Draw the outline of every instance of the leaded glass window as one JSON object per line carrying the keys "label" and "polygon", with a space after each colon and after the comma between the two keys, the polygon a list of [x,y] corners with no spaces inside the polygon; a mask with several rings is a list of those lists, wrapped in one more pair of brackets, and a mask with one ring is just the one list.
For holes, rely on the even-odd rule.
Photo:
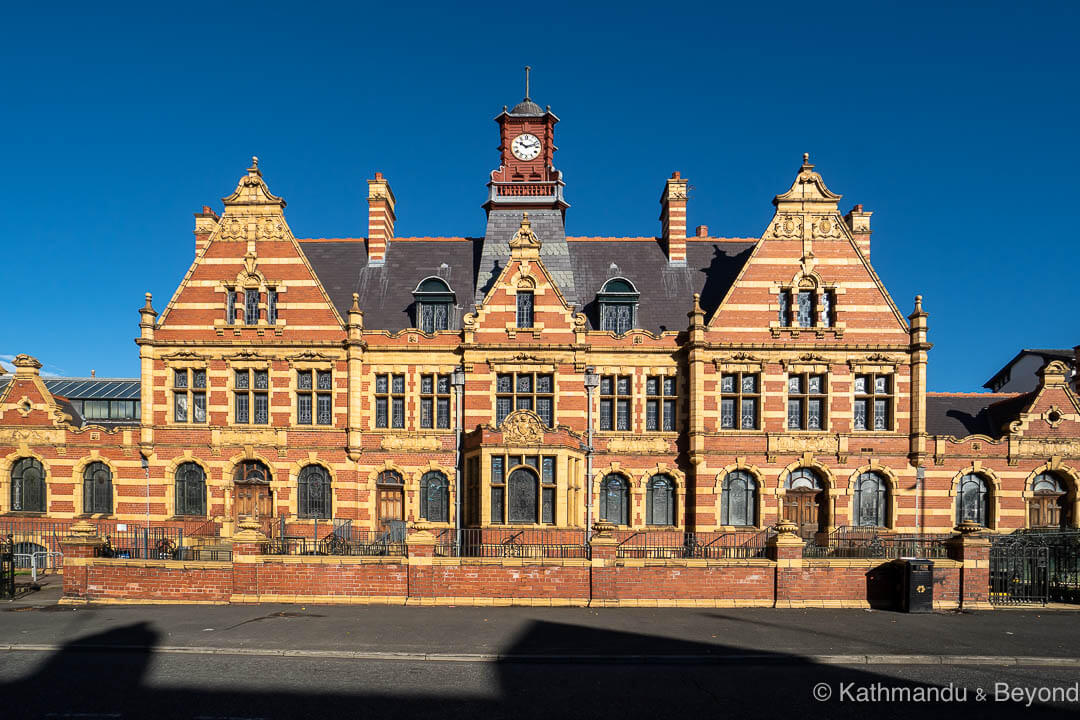
{"label": "leaded glass window", "polygon": [[302,468],[298,477],[298,515],[303,518],[332,518],[332,485],[329,473],[325,468],[319,465],[312,464]]}
{"label": "leaded glass window", "polygon": [[450,329],[450,322],[455,296],[453,292],[445,281],[437,277],[429,277],[419,283],[413,293],[415,302],[415,320],[419,329],[427,333]]}
{"label": "leaded glass window", "polygon": [[616,474],[609,474],[602,480],[600,492],[600,518],[619,525],[629,525],[629,485],[625,478]]}
{"label": "leaded glass window", "polygon": [[232,288],[226,288],[226,323],[234,326],[236,318],[236,291]]}
{"label": "leaded glass window", "polygon": [[813,291],[803,290],[797,291],[797,314],[798,326],[806,328],[814,326],[814,315],[813,311],[814,299],[814,295]]}
{"label": "leaded glass window", "polygon": [[970,473],[962,476],[958,485],[957,500],[957,523],[972,522],[987,527],[990,515],[989,510],[989,494],[986,480],[978,474]]}
{"label": "leaded glass window", "polygon": [[332,412],[332,370],[308,370],[297,370],[297,423],[308,425],[315,423],[321,425],[331,425],[333,421]]}
{"label": "leaded glass window", "polygon": [[537,514],[538,496],[538,479],[534,471],[525,467],[519,467],[510,474],[508,485],[509,496],[508,511],[508,523],[537,523],[539,519]]}
{"label": "leaded glass window", "polygon": [[244,369],[234,371],[234,421],[239,424],[269,424],[269,379],[268,370],[262,369],[249,370]]}
{"label": "leaded glass window", "polygon": [[866,472],[859,475],[857,480],[854,501],[854,514],[853,523],[857,526],[885,527],[887,520],[887,486],[885,480],[880,474],[873,472]]}
{"label": "leaded glass window", "polygon": [[826,411],[827,389],[826,376],[803,373],[788,375],[787,425],[788,429],[803,430],[825,430],[827,417]]}
{"label": "leaded glass window", "polygon": [[751,474],[744,470],[735,470],[728,473],[723,480],[721,496],[721,524],[733,526],[756,526],[757,490],[757,482]]}
{"label": "leaded glass window", "polygon": [[669,475],[654,475],[648,482],[646,496],[646,521],[647,525],[670,526],[675,524],[675,482]]}
{"label": "leaded glass window", "polygon": [[18,512],[46,512],[46,495],[45,472],[41,463],[36,458],[21,458],[13,464],[11,472],[11,510]]}
{"label": "leaded glass window", "polygon": [[276,289],[271,288],[267,290],[267,323],[270,325],[276,325],[277,317],[278,317],[277,304],[278,298]]}
{"label": "leaded glass window", "polygon": [[646,380],[646,430],[672,432],[676,430],[677,395],[676,388],[676,378],[672,376],[648,376]]}
{"label": "leaded glass window", "polygon": [[606,282],[598,295],[600,329],[613,332],[617,334],[624,334],[637,326],[637,314],[639,299],[639,293],[631,282],[624,278],[612,278]]}
{"label": "leaded glass window", "polygon": [[375,380],[375,427],[380,428],[404,428],[405,424],[404,412],[405,404],[405,376],[401,374],[377,374]]}
{"label": "leaded glass window", "polygon": [[534,327],[534,296],[532,292],[519,290],[516,295],[516,324],[517,328],[530,329]]}
{"label": "leaded glass window", "polygon": [[855,376],[854,387],[853,426],[855,430],[870,430],[881,431],[890,430],[892,398],[892,376],[888,374],[860,374]]}
{"label": "leaded glass window", "polygon": [[420,484],[420,517],[431,522],[449,522],[449,481],[443,473],[436,471],[429,471],[422,476]]}
{"label": "leaded glass window", "polygon": [[760,399],[759,373],[736,373],[721,374],[721,420],[720,429],[758,429],[758,411]]}
{"label": "leaded glass window", "polygon": [[450,428],[450,375],[422,374],[420,385],[420,428]]}
{"label": "leaded glass window", "polygon": [[255,288],[250,288],[245,290],[245,324],[250,325],[258,324],[259,316],[259,290]]}
{"label": "leaded glass window", "polygon": [[631,407],[632,397],[631,393],[632,379],[629,375],[621,376],[603,375],[600,382],[600,430],[609,431],[613,430],[626,431],[631,430]]}
{"label": "leaded glass window", "polygon": [[175,515],[187,515],[206,516],[206,484],[205,472],[199,464],[192,462],[187,462],[178,466],[175,473]]}
{"label": "leaded glass window", "polygon": [[190,421],[198,423],[206,422],[207,418],[206,391],[206,369],[188,369],[173,369],[173,390],[174,422],[183,423]]}
{"label": "leaded glass window", "polygon": [[826,290],[821,293],[821,324],[825,327],[834,327],[836,323],[836,319],[835,315],[836,311],[835,290]]}
{"label": "leaded glass window", "polygon": [[83,514],[110,514],[112,510],[112,473],[108,466],[101,462],[95,461],[86,466],[83,475]]}
{"label": "leaded glass window", "polygon": [[500,425],[513,410],[531,410],[537,413],[546,426],[552,427],[554,420],[554,384],[552,375],[541,373],[518,373],[514,374],[501,374],[496,376],[496,423]]}

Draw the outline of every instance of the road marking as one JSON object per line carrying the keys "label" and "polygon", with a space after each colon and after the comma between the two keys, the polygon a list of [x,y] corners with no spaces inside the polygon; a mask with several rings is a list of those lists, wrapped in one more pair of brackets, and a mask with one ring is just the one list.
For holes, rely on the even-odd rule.
{"label": "road marking", "polygon": [[980,665],[1080,667],[1080,657],[939,655],[895,654],[802,655],[794,654],[530,654],[390,652],[371,651],[169,646],[159,646],[0,644],[0,652],[138,652],[142,653],[311,658],[384,661],[431,662],[590,664],[730,664],[751,665],[797,665],[818,664],[841,665]]}

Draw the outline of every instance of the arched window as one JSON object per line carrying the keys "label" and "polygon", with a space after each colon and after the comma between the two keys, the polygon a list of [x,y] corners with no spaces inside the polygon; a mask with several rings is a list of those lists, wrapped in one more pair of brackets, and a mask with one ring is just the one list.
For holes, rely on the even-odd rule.
{"label": "arched window", "polygon": [[854,498],[854,511],[853,524],[857,526],[876,527],[885,527],[887,522],[888,493],[886,479],[876,472],[864,472],[857,477]]}
{"label": "arched window", "polygon": [[675,482],[671,477],[665,474],[660,474],[652,477],[647,485],[646,510],[646,522],[649,525],[670,526],[675,524]]}
{"label": "arched window", "polygon": [[972,473],[964,475],[959,482],[957,496],[957,523],[972,522],[987,527],[990,519],[989,506],[989,495],[987,482],[982,476]]}
{"label": "arched window", "polygon": [[598,296],[600,323],[600,329],[614,332],[622,335],[637,326],[637,311],[640,295],[633,284],[629,280],[620,277],[610,279],[604,284]]}
{"label": "arched window", "polygon": [[431,522],[448,522],[449,512],[449,481],[443,473],[436,471],[429,471],[422,476],[420,483],[420,517]]}
{"label": "arched window", "polygon": [[784,484],[783,518],[800,526],[800,536],[809,537],[827,528],[828,511],[826,493],[821,479],[817,472],[809,468],[801,467],[790,472]]}
{"label": "arched window", "polygon": [[757,482],[750,473],[744,470],[734,470],[726,475],[722,483],[721,504],[721,524],[733,526],[756,526],[757,490]]}
{"label": "arched window", "polygon": [[510,474],[508,481],[509,502],[508,509],[508,523],[538,523],[538,477],[534,471],[524,467],[519,467]]}
{"label": "arched window", "polygon": [[1071,503],[1068,502],[1067,489],[1058,476],[1048,472],[1041,472],[1033,478],[1031,486],[1032,496],[1028,501],[1029,515],[1029,524],[1031,528],[1069,527],[1071,523]]}
{"label": "arched window", "polygon": [[600,500],[600,518],[618,525],[630,525],[629,510],[629,485],[625,478],[615,473],[606,475],[601,483]]}
{"label": "arched window", "polygon": [[332,517],[332,498],[331,479],[327,470],[320,465],[311,464],[302,468],[298,477],[298,515],[303,518],[314,518],[323,519]]}
{"label": "arched window", "polygon": [[413,292],[415,304],[415,316],[416,327],[425,332],[433,332],[439,330],[448,330],[450,326],[452,313],[456,295],[445,281],[437,277],[430,277],[421,281]]}
{"label": "arched window", "polygon": [[206,515],[206,479],[204,470],[199,464],[192,462],[187,462],[180,465],[175,472],[175,515],[193,515],[202,516]]}
{"label": "arched window", "polygon": [[14,463],[11,473],[11,511],[40,512],[46,512],[46,504],[45,471],[41,463],[36,458],[21,458]]}
{"label": "arched window", "polygon": [[234,482],[241,484],[265,484],[269,483],[271,478],[269,470],[262,462],[254,460],[248,460],[240,463],[237,467],[234,474]]}
{"label": "arched window", "polygon": [[83,504],[83,513],[88,514],[108,514],[112,512],[112,474],[107,465],[99,461],[95,461],[86,466],[84,471]]}
{"label": "arched window", "polygon": [[377,477],[376,481],[378,500],[378,517],[381,524],[404,521],[404,483],[401,475],[394,470],[383,470]]}

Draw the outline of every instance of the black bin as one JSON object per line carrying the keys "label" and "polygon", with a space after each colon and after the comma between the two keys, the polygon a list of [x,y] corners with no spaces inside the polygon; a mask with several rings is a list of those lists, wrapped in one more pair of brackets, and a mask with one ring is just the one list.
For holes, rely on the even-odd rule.
{"label": "black bin", "polygon": [[928,613],[933,611],[933,562],[925,559],[904,558],[898,561],[901,575],[899,606],[902,611],[910,613]]}

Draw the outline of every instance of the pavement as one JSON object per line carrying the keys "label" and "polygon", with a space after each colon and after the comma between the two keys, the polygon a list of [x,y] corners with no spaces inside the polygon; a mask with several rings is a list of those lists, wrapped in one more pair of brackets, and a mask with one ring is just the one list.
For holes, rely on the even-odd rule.
{"label": "pavement", "polygon": [[830,718],[955,717],[958,710],[986,717],[1068,717],[1080,711],[1080,654],[1076,612],[1047,611],[907,614],[853,610],[496,608],[278,605],[238,606],[58,606],[56,585],[47,581],[40,592],[0,605],[0,718],[183,718],[193,720],[345,716],[470,718],[633,717],[769,717],[795,712]]}

